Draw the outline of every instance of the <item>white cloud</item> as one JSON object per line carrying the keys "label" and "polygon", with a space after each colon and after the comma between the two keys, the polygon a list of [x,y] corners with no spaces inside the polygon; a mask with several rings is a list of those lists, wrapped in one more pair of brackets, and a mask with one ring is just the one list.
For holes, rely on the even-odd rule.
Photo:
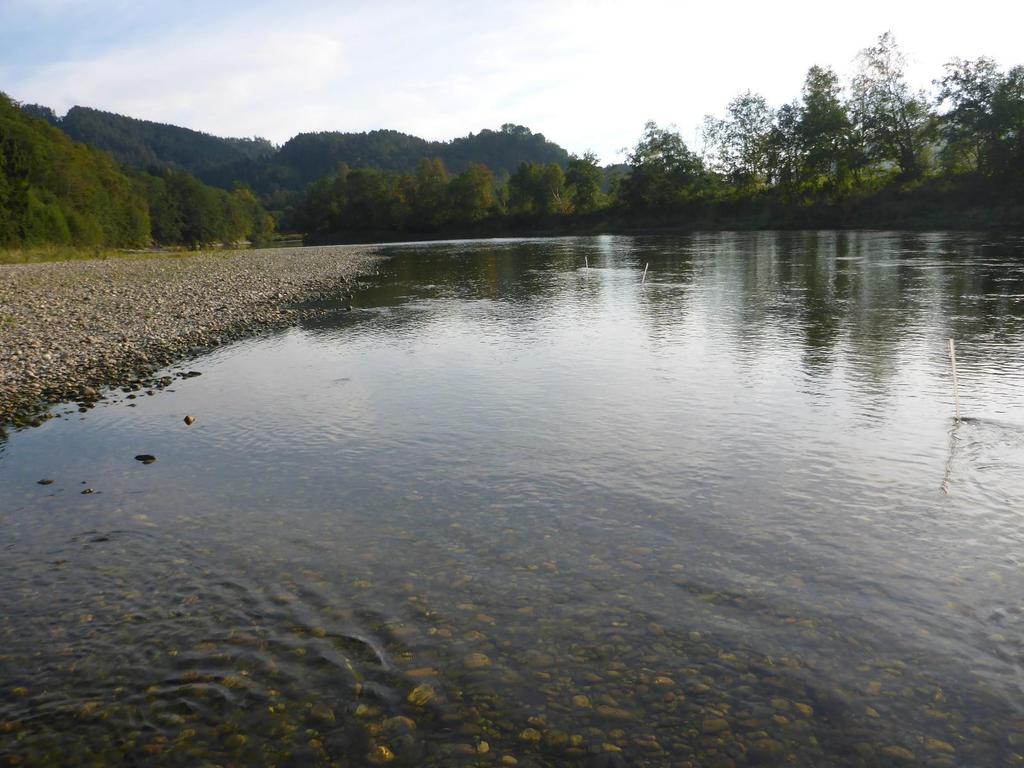
{"label": "white cloud", "polygon": [[307,0],[281,8],[257,7],[210,26],[200,19],[173,27],[197,30],[187,35],[175,30],[137,47],[127,44],[72,60],[54,61],[8,86],[15,97],[64,109],[76,103],[183,125],[223,135],[263,135],[280,142],[301,131],[393,128],[431,138],[450,138],[510,121],[522,123],[577,152],[594,148],[607,162],[638,136],[645,120],[676,124],[690,143],[704,113],[719,112],[733,95],[750,87],[777,105],[798,96],[805,69],[818,62],[849,74],[856,51],[890,28],[915,62],[910,75],[924,87],[950,56],[992,54],[1005,65],[1018,63],[1016,36],[1024,11],[978,0],[968,16],[954,3],[904,4],[864,0],[855,13],[831,11],[821,2],[689,4],[664,0],[548,0],[489,4],[460,1],[443,4],[395,0],[342,4]]}

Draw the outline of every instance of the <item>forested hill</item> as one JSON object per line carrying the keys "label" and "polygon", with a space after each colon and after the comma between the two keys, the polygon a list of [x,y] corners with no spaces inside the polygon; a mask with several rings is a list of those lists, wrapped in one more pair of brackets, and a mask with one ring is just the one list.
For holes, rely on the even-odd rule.
{"label": "forested hill", "polygon": [[499,178],[512,174],[522,163],[555,164],[565,166],[570,156],[565,149],[523,126],[506,124],[496,131],[488,129],[446,142],[431,141],[392,130],[378,130],[362,133],[325,132],[299,134],[284,144],[275,155],[225,166],[202,176],[209,183],[224,187],[240,180],[252,187],[271,208],[281,210],[311,183],[334,173],[343,165],[353,168],[372,168],[385,171],[412,172],[423,159],[440,159],[448,171],[460,173],[473,164],[485,165]]}
{"label": "forested hill", "polygon": [[205,185],[185,171],[166,168],[152,173],[122,167],[109,155],[96,148],[72,141],[65,133],[28,113],[0,92],[0,248],[63,245],[91,248],[142,247],[155,243],[170,245],[262,240],[272,232],[273,222],[248,189],[240,188],[230,192]]}
{"label": "forested hill", "polygon": [[23,105],[22,110],[34,117],[44,119],[62,130],[72,139],[103,150],[122,163],[143,169],[179,169],[201,176],[223,166],[245,160],[253,160],[273,154],[276,150],[268,140],[257,138],[249,139],[223,138],[182,127],[134,118],[81,106],[75,106],[63,117],[59,117],[49,108],[38,105]]}
{"label": "forested hill", "polygon": [[288,208],[311,182],[336,173],[341,164],[354,168],[374,168],[387,171],[412,172],[421,159],[441,159],[447,169],[458,174],[474,163],[485,165],[499,178],[514,172],[522,162],[566,165],[570,156],[565,149],[523,126],[511,124],[448,141],[431,141],[392,130],[376,130],[362,133],[324,132],[298,134],[278,149],[264,139],[222,138],[177,126],[142,120],[81,106],[74,107],[62,118],[45,106],[23,105],[21,110],[34,117],[44,119],[65,132],[71,138],[106,151],[121,162],[140,169],[176,169],[189,171],[207,183],[231,190],[238,181],[252,188],[267,205],[279,211]]}

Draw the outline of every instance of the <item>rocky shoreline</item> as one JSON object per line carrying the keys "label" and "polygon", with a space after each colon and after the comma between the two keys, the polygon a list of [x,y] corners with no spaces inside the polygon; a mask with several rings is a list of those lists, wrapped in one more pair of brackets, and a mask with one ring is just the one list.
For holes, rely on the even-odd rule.
{"label": "rocky shoreline", "polygon": [[154,373],[162,367],[203,349],[264,330],[294,324],[305,311],[291,306],[300,301],[338,295],[356,278],[373,272],[381,257],[366,247],[334,246],[325,247],[206,252],[188,255],[0,266],[0,432],[6,426],[36,426],[44,420],[49,405],[74,399],[86,407],[101,396],[100,389],[108,386],[161,387]]}

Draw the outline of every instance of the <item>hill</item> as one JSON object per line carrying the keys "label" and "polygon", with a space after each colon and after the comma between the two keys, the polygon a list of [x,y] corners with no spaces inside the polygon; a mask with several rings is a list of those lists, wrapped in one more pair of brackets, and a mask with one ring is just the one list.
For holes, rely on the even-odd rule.
{"label": "hill", "polygon": [[185,171],[166,169],[153,173],[122,168],[112,157],[97,148],[73,141],[67,134],[21,108],[4,94],[0,94],[0,248],[57,244],[85,247],[140,247],[156,242],[163,244],[196,244],[265,236],[271,229],[269,218],[248,190],[223,191],[201,183]]}
{"label": "hill", "polygon": [[65,116],[59,117],[49,108],[38,105],[25,105],[21,108],[28,114],[45,120],[66,133],[71,139],[103,150],[124,164],[143,169],[170,168],[187,171],[199,176],[219,167],[240,161],[260,158],[274,153],[275,149],[269,141],[262,139],[221,138],[187,128],[124,116],[119,114],[78,106],[71,108]]}
{"label": "hill", "polygon": [[378,130],[362,133],[323,132],[299,134],[284,144],[274,155],[241,161],[200,175],[209,183],[224,187],[238,181],[248,184],[271,209],[279,211],[290,207],[311,183],[337,172],[340,167],[365,168],[406,173],[414,171],[422,159],[440,159],[449,172],[461,173],[474,163],[487,166],[499,180],[513,173],[523,163],[555,163],[565,166],[570,156],[565,149],[522,126],[507,124],[497,131],[487,129],[448,142],[431,141],[392,130]]}
{"label": "hill", "polygon": [[413,172],[421,159],[439,158],[450,172],[460,173],[476,162],[486,166],[500,179],[514,172],[522,162],[567,165],[569,152],[526,127],[511,124],[448,141],[431,141],[389,129],[358,133],[324,132],[298,134],[278,149],[264,139],[222,138],[178,126],[142,120],[81,106],[73,107],[63,118],[50,109],[39,105],[23,105],[23,112],[50,122],[73,139],[106,151],[122,163],[141,169],[175,169],[189,171],[207,183],[230,190],[239,182],[251,188],[269,208],[280,211],[290,207],[311,182],[336,173],[340,166],[402,172]]}

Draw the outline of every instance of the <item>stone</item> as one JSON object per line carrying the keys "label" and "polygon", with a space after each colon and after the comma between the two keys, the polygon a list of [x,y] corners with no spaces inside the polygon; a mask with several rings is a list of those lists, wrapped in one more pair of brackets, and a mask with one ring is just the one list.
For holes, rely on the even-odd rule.
{"label": "stone", "polygon": [[624,709],[607,705],[601,705],[597,707],[596,712],[599,716],[609,719],[616,720],[634,720],[636,715]]}
{"label": "stone", "polygon": [[469,654],[465,659],[466,666],[470,669],[477,669],[489,666],[492,663],[489,657],[482,653],[475,652]]}
{"label": "stone", "polygon": [[377,745],[367,758],[374,764],[384,764],[389,763],[395,760],[395,755],[390,748],[385,745]]}
{"label": "stone", "polygon": [[431,703],[436,697],[436,692],[432,685],[426,684],[422,684],[415,687],[407,696],[407,701],[414,706],[419,707],[424,707]]}
{"label": "stone", "polygon": [[321,705],[315,705],[311,708],[310,713],[311,717],[322,722],[333,724],[336,722],[336,717],[333,709],[325,705],[319,704]]}
{"label": "stone", "polygon": [[924,741],[924,747],[930,751],[946,753],[947,754],[955,754],[956,750],[953,745],[945,741],[936,738],[926,737]]}
{"label": "stone", "polygon": [[541,739],[541,735],[539,731],[531,727],[521,731],[519,735],[519,740],[530,743],[539,743]]}
{"label": "stone", "polygon": [[722,718],[713,718],[709,719],[705,719],[702,724],[702,730],[706,733],[718,733],[729,730],[730,728],[728,721]]}
{"label": "stone", "polygon": [[785,747],[783,743],[773,739],[758,739],[750,744],[747,753],[751,760],[758,762],[765,762],[774,761],[785,752]]}
{"label": "stone", "polygon": [[913,752],[906,748],[898,745],[892,745],[881,748],[880,753],[894,760],[902,762],[911,763],[915,762],[915,756]]}

